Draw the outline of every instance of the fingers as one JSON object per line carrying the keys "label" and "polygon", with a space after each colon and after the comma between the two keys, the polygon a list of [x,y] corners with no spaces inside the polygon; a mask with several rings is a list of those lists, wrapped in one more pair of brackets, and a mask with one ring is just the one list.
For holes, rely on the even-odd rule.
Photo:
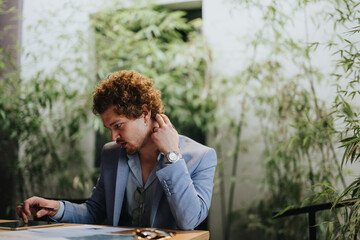
{"label": "fingers", "polygon": [[28,217],[31,216],[35,216],[39,218],[50,213],[50,211],[45,209],[42,209],[42,207],[47,207],[54,208],[51,206],[56,206],[57,208],[57,202],[52,203],[51,205],[52,202],[46,199],[41,198],[37,197],[31,197],[23,202],[21,205],[17,206],[16,210],[19,217],[23,219],[25,223],[28,223]]}
{"label": "fingers", "polygon": [[169,119],[166,115],[162,114],[157,114],[156,116],[156,120],[159,126],[160,127],[154,126],[152,130],[153,132],[151,136],[152,140],[156,145],[158,150],[163,153],[165,154],[170,151],[175,151],[179,152],[179,136],[176,130],[171,123]]}
{"label": "fingers", "polygon": [[23,211],[21,214],[21,218],[23,219],[24,223],[28,223],[28,217]]}
{"label": "fingers", "polygon": [[25,202],[21,205],[17,206],[16,210],[19,217],[23,219],[24,223],[28,223],[28,216],[31,216],[31,213],[29,208],[29,204],[27,202],[27,208],[25,207],[26,201],[23,201]]}
{"label": "fingers", "polygon": [[171,125],[170,119],[164,114],[161,114],[161,116],[163,119],[166,125]]}
{"label": "fingers", "polygon": [[28,223],[28,218],[24,211],[23,210],[23,206],[19,205],[18,207],[17,205],[16,212],[17,210],[17,215],[21,218],[22,218],[25,223]]}
{"label": "fingers", "polygon": [[49,214],[49,212],[50,211],[46,210],[43,209],[38,211],[34,214],[36,217],[36,218],[40,218],[44,216]]}
{"label": "fingers", "polygon": [[22,208],[19,204],[16,208],[17,215],[20,217],[23,217],[21,215],[22,211],[21,208]]}
{"label": "fingers", "polygon": [[159,125],[159,129],[160,128],[165,125],[165,124],[164,120],[160,114],[156,114],[156,120]]}
{"label": "fingers", "polygon": [[27,216],[31,216],[30,206],[29,201],[30,199],[26,200],[23,202],[23,203],[22,207],[23,211]]}
{"label": "fingers", "polygon": [[168,117],[164,114],[157,114],[156,116],[156,120],[158,123],[160,128],[164,126],[164,125],[168,125],[172,126],[170,121]]}

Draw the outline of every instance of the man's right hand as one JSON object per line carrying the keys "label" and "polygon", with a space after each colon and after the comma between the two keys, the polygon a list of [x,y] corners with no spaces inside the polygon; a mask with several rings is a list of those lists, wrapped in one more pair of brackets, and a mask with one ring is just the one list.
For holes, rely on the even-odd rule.
{"label": "man's right hand", "polygon": [[[26,200],[20,205],[17,206],[16,210],[19,217],[22,218],[25,223],[28,223],[28,217],[30,216],[34,216],[38,218],[40,218],[46,215],[53,216],[56,214],[59,209],[60,205],[59,201],[54,200],[50,200],[34,196]],[[52,211],[44,209],[43,208],[57,209],[55,210],[57,211]]]}

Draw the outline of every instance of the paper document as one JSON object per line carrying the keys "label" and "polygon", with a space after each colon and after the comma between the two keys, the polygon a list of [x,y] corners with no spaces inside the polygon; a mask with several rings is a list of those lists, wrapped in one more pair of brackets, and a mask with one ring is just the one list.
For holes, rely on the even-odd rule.
{"label": "paper document", "polygon": [[112,227],[101,226],[91,225],[82,225],[78,226],[62,226],[50,228],[32,229],[21,231],[12,231],[0,232],[0,240],[8,240],[29,239],[29,240],[38,239],[65,240],[83,240],[88,239],[92,240],[103,239],[105,240],[110,239],[133,240],[133,235],[129,234],[113,234],[113,232],[131,230],[130,228]]}

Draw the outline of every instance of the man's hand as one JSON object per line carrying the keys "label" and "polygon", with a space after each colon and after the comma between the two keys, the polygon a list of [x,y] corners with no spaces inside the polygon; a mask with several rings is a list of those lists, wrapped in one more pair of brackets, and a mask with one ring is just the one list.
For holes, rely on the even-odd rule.
{"label": "man's hand", "polygon": [[[21,204],[23,205],[18,205],[16,209],[18,216],[22,218],[25,223],[28,223],[28,217],[31,216],[35,216],[38,218],[42,217],[46,215],[54,216],[57,212],[59,210],[60,204],[58,201],[53,200],[49,200],[42,198],[34,196],[26,200]],[[54,209],[57,211],[52,211],[49,209]]]}
{"label": "man's hand", "polygon": [[162,114],[157,114],[156,116],[156,120],[159,126],[159,128],[155,127],[153,133],[151,137],[153,141],[157,146],[159,151],[164,153],[165,155],[169,152],[173,151],[180,152],[179,146],[179,137],[178,133],[173,127],[169,119],[166,115]]}

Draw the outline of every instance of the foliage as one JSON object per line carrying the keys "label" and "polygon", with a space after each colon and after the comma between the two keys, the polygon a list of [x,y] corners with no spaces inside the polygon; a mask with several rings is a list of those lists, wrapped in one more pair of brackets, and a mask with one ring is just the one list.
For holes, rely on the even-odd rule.
{"label": "foliage", "polygon": [[[349,1],[334,1],[334,11],[328,16],[335,21],[335,27],[345,28],[344,33],[339,37],[341,41],[340,44],[331,46],[336,49],[335,53],[338,58],[338,71],[333,74],[338,83],[338,93],[334,102],[334,108],[337,113],[338,120],[344,124],[340,132],[340,136],[342,144],[340,147],[344,148],[342,160],[342,165],[349,163],[358,163],[360,154],[360,142],[359,107],[358,103],[360,94],[359,90],[360,84],[360,54],[359,50],[360,46],[360,2],[351,0]],[[355,200],[354,204],[344,216],[345,221],[341,224],[341,228],[334,235],[333,239],[354,238],[359,234],[358,230],[360,226],[360,217],[359,200]],[[360,182],[358,178],[350,183],[334,203],[335,204],[339,201],[350,198],[360,198],[360,193],[358,190]]]}
{"label": "foliage", "polygon": [[[20,149],[14,149],[19,152],[18,159],[8,159],[15,162],[16,171],[17,203],[33,195],[40,195],[50,197],[75,198],[82,197],[84,193],[88,193],[89,187],[85,186],[90,179],[86,168],[80,170],[74,166],[83,166],[83,153],[80,149],[79,142],[87,131],[89,106],[87,91],[81,91],[70,86],[73,78],[80,79],[87,74],[80,69],[69,69],[69,64],[74,67],[81,63],[81,59],[63,59],[59,56],[50,55],[54,49],[65,52],[63,46],[44,44],[41,30],[48,31],[50,20],[45,18],[38,21],[36,26],[27,26],[28,31],[35,36],[31,41],[36,46],[42,45],[42,51],[32,52],[27,49],[16,49],[24,56],[23,69],[20,69],[16,62],[1,49],[1,58],[0,63],[2,80],[0,84],[0,132],[7,135],[0,139],[0,150],[5,151],[4,147],[10,142],[17,143]],[[79,37],[78,42],[74,43],[70,36],[65,34],[62,38],[73,52],[80,49],[79,45],[84,47],[84,42],[80,42]],[[61,62],[53,70],[45,63],[55,59]],[[77,176],[81,176],[81,184],[74,188],[72,179]],[[66,23],[61,27],[66,28]],[[32,66],[26,66],[27,62]]]}
{"label": "foliage", "polygon": [[[256,111],[261,127],[261,135],[265,148],[263,154],[265,159],[264,170],[264,189],[267,197],[252,205],[249,209],[228,211],[227,214],[232,215],[233,221],[226,220],[225,226],[236,225],[238,230],[243,229],[240,234],[257,230],[258,238],[273,239],[297,239],[306,238],[307,221],[305,217],[293,217],[276,220],[271,219],[272,213],[275,209],[288,208],[310,204],[316,202],[335,201],[338,191],[346,186],[339,158],[339,152],[336,148],[338,140],[338,118],[336,118],[336,110],[330,108],[329,104],[321,100],[316,90],[316,86],[322,86],[328,79],[325,74],[315,67],[312,58],[313,54],[321,43],[317,42],[311,43],[309,37],[309,18],[315,26],[323,21],[322,16],[330,17],[328,12],[323,10],[308,12],[312,6],[316,9],[317,1],[299,1],[285,4],[270,0],[266,3],[255,1],[241,1],[242,6],[246,6],[249,11],[257,10],[262,17],[263,24],[260,30],[253,34],[247,43],[247,50],[252,53],[248,64],[239,76],[249,75],[250,83],[259,82],[248,87],[249,102],[258,104]],[[348,214],[346,210],[341,212],[322,212],[317,214],[317,221],[325,223],[318,226],[320,238],[324,238],[337,236],[339,227]],[[344,21],[355,22],[359,12],[355,10],[358,4],[348,1],[340,2],[325,1],[321,4],[330,4],[338,15],[334,14],[330,16],[342,16],[336,23],[346,25]],[[358,72],[354,73],[354,67],[358,66],[358,58],[356,44],[346,39],[348,50],[338,50],[344,57],[340,62],[345,70],[349,69],[354,76],[354,80],[358,80]],[[343,146],[347,146],[346,157],[354,161],[358,158],[357,147],[357,135],[344,140]],[[355,114],[350,104],[339,104],[341,112],[349,113],[344,121],[348,126],[358,124],[357,114]],[[304,16],[305,34],[305,41],[294,37],[291,29],[296,27],[296,22],[300,14]],[[346,93],[353,97],[358,86],[351,80],[354,91]],[[336,34],[331,34],[327,44],[332,48],[334,44],[332,37]],[[225,229],[224,239],[228,239],[230,227]],[[341,78],[350,76],[338,73],[334,76]],[[345,9],[340,10],[339,6],[345,3]],[[344,100],[339,95],[336,100]],[[355,188],[359,185],[351,185]],[[353,33],[357,32],[355,27]]]}
{"label": "foliage", "polygon": [[184,11],[172,11],[156,6],[134,6],[133,8],[117,10],[111,9],[93,15],[92,19],[95,31],[99,80],[105,78],[107,74],[124,69],[137,71],[154,80],[156,86],[162,93],[162,97],[166,107],[166,111],[179,133],[191,136],[200,141],[204,142],[204,131],[207,121],[211,120],[214,103],[210,96],[211,83],[209,78],[205,76],[205,70],[207,59],[206,51],[199,33],[200,19],[187,22]]}

